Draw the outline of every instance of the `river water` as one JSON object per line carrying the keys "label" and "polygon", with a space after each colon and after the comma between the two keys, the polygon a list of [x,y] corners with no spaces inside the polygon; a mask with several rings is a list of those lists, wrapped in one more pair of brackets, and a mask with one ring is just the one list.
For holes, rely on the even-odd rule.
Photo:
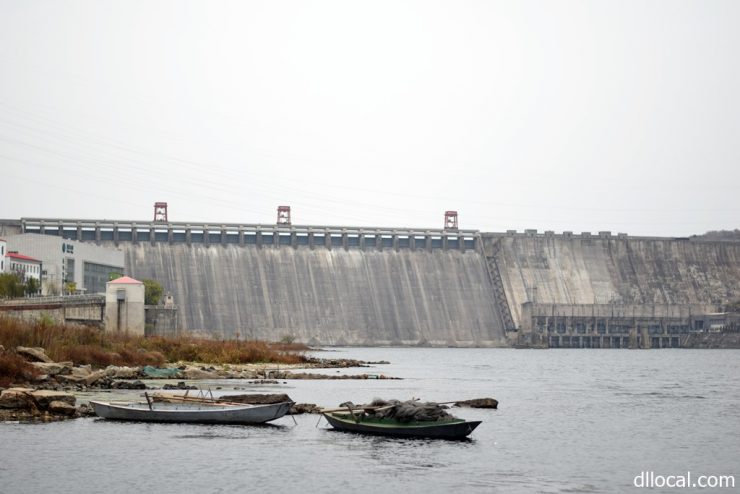
{"label": "river water", "polygon": [[279,385],[246,385],[238,380],[208,383],[230,393],[237,386],[253,392],[286,392],[296,401],[335,406],[344,401],[367,402],[376,397],[444,401],[493,396],[501,402],[499,410],[453,409],[458,417],[483,421],[468,441],[456,442],[378,438],[331,431],[316,415],[284,417],[267,426],[228,426],[119,423],[90,418],[46,424],[0,424],[0,493],[110,493],[153,492],[157,493],[316,492],[356,493],[538,492],[557,493],[642,491],[632,487],[634,477],[647,470],[659,475],[735,475],[736,486],[740,478],[740,352],[731,350],[569,350],[346,348],[320,356],[391,361],[372,369],[343,371],[384,373],[404,380],[289,381]]}

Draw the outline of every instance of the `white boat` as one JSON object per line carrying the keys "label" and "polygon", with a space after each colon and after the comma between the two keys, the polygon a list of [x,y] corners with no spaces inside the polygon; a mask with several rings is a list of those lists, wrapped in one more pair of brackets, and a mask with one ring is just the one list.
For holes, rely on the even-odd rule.
{"label": "white boat", "polygon": [[291,408],[294,402],[283,402],[274,404],[260,405],[239,404],[212,402],[154,402],[147,397],[147,402],[141,403],[125,403],[90,401],[97,416],[107,419],[119,420],[153,422],[220,424],[260,424],[283,417]]}

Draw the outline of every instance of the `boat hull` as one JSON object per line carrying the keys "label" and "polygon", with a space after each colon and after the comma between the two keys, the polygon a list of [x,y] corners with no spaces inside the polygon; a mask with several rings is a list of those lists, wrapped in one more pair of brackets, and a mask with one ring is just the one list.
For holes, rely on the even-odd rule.
{"label": "boat hull", "polygon": [[165,406],[157,403],[152,410],[146,405],[116,405],[111,403],[90,401],[96,414],[104,419],[149,422],[188,423],[217,424],[261,424],[282,417],[289,411],[293,403],[287,402],[265,405],[223,406],[215,406],[205,405],[199,406],[187,405]]}
{"label": "boat hull", "polygon": [[392,424],[373,423],[361,420],[357,422],[347,414],[324,413],[324,418],[336,429],[342,431],[366,434],[396,437],[444,439],[462,439],[468,436],[482,422],[478,421],[433,422],[428,424],[421,423],[409,424],[398,423]]}

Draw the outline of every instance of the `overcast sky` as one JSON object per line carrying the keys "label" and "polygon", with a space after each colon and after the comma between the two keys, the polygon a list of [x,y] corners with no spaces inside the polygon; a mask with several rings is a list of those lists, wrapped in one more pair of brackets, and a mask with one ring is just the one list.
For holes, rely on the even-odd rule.
{"label": "overcast sky", "polygon": [[168,201],[170,221],[274,223],[278,204],[291,205],[294,224],[442,227],[444,210],[459,210],[460,227],[492,231],[528,228],[678,236],[740,226],[740,1],[364,1],[68,1],[0,0],[0,218],[49,217],[150,220],[154,201]]}

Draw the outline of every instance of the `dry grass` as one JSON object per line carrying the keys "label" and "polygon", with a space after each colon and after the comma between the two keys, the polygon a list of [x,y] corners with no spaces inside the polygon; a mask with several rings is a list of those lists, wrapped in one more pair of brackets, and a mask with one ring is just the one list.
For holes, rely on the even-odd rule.
{"label": "dry grass", "polygon": [[6,388],[15,383],[23,383],[29,381],[34,377],[40,375],[40,371],[30,364],[19,355],[9,352],[0,352],[0,387]]}
{"label": "dry grass", "polygon": [[302,352],[308,347],[294,344],[287,345],[256,341],[218,341],[189,338],[138,337],[103,333],[97,329],[55,324],[47,321],[31,323],[0,316],[0,344],[10,350],[17,346],[42,347],[54,361],[72,361],[77,365],[90,364],[96,367],[111,365],[123,365],[134,366],[149,365],[160,366],[166,362],[186,361],[219,364],[267,363],[301,363],[307,361]]}

